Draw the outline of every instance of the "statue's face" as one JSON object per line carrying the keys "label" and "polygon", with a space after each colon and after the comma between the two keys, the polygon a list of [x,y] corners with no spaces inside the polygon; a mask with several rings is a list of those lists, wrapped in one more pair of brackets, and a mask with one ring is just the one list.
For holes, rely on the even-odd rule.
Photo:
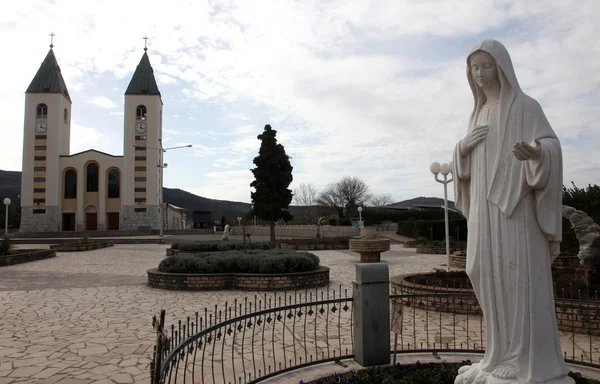
{"label": "statue's face", "polygon": [[486,52],[481,51],[473,54],[470,59],[470,71],[475,81],[481,88],[485,89],[499,83],[497,67],[494,58]]}

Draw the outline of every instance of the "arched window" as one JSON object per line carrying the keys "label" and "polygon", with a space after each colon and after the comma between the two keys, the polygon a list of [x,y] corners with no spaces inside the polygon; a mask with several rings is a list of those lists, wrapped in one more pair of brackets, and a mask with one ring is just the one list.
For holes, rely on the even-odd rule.
{"label": "arched window", "polygon": [[66,171],[64,178],[64,199],[75,199],[77,194],[77,175],[75,170],[71,169]]}
{"label": "arched window", "polygon": [[139,105],[136,109],[136,119],[139,120],[146,120],[147,110],[145,106],[143,105]]}
{"label": "arched window", "polygon": [[68,112],[66,108],[64,110],[64,123],[68,123]]}
{"label": "arched window", "polygon": [[120,196],[120,174],[119,170],[115,169],[113,169],[109,171],[108,176],[108,198],[119,198]]}
{"label": "arched window", "polygon": [[46,104],[38,104],[36,108],[36,117],[39,118],[47,118],[47,109],[48,109]]}
{"label": "arched window", "polygon": [[89,192],[98,192],[98,165],[95,163],[90,163],[87,167],[87,176],[86,191]]}

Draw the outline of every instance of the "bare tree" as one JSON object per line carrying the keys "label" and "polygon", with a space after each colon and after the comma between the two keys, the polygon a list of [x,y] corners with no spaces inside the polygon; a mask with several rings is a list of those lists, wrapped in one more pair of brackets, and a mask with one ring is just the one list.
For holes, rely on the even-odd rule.
{"label": "bare tree", "polygon": [[366,203],[372,196],[369,192],[367,184],[359,178],[346,176],[337,182],[329,184],[327,188],[319,195],[318,201],[320,205],[333,208],[340,216],[344,216],[343,213],[344,208],[348,209],[351,213],[357,207]]}
{"label": "bare tree", "polygon": [[337,214],[341,217],[343,217],[343,213],[344,203],[343,199],[339,192],[337,187],[337,183],[330,183],[319,195],[317,200],[318,205],[324,208],[331,210]]}
{"label": "bare tree", "polygon": [[294,203],[301,209],[302,215],[308,222],[308,224],[316,223],[318,213],[317,212],[317,204],[318,192],[313,184],[309,184],[301,183],[297,188],[293,190],[294,197],[293,198]]}
{"label": "bare tree", "polygon": [[378,208],[381,208],[392,203],[393,202],[391,194],[387,193],[387,194],[376,195],[371,198],[370,201],[371,205]]}

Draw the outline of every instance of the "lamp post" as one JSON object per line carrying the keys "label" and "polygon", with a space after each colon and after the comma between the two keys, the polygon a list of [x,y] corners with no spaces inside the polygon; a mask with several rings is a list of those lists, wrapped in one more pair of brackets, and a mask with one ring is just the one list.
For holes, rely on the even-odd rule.
{"label": "lamp post", "polygon": [[158,139],[160,147],[151,147],[147,146],[133,145],[134,147],[139,148],[154,149],[159,151],[160,155],[159,159],[159,163],[156,167],[160,168],[160,180],[159,203],[159,208],[160,230],[159,237],[163,237],[164,229],[164,220],[162,207],[163,203],[163,171],[167,166],[167,164],[163,162],[164,153],[169,150],[184,148],[191,148],[192,144],[185,145],[166,148],[163,148],[162,139]]}
{"label": "lamp post", "polygon": [[359,230],[360,236],[362,239],[362,227],[363,229],[362,220],[362,212],[363,208],[359,206],[357,209],[359,213]]}
{"label": "lamp post", "polygon": [[[444,185],[444,202],[445,224],[445,234],[446,250],[447,266],[446,270],[449,271],[451,270],[450,265],[450,256],[449,233],[448,205],[447,192],[447,185],[454,180],[452,178],[448,179],[448,175],[452,173],[452,165],[451,161],[450,164],[446,163],[441,164],[437,162],[433,162],[430,167],[430,171],[435,175],[435,180],[440,183]],[[443,174],[443,180],[439,180],[439,173]]]}
{"label": "lamp post", "polygon": [[241,217],[237,217],[238,225],[239,227],[241,224],[241,220],[242,218]]}
{"label": "lamp post", "polygon": [[4,205],[6,206],[5,213],[5,236],[7,236],[8,228],[8,213],[9,205],[11,204],[11,200],[9,198],[5,198],[3,201]]}

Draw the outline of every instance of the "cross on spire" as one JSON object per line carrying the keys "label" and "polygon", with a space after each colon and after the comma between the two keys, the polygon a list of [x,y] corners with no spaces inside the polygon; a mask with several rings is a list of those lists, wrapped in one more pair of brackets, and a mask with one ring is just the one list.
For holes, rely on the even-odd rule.
{"label": "cross on spire", "polygon": [[51,41],[50,48],[53,48],[54,47],[53,42],[53,38],[55,35],[52,31],[51,34],[49,36],[51,37]]}
{"label": "cross on spire", "polygon": [[145,40],[145,44],[144,51],[147,51],[147,40],[150,39],[146,36],[144,36],[143,39]]}

